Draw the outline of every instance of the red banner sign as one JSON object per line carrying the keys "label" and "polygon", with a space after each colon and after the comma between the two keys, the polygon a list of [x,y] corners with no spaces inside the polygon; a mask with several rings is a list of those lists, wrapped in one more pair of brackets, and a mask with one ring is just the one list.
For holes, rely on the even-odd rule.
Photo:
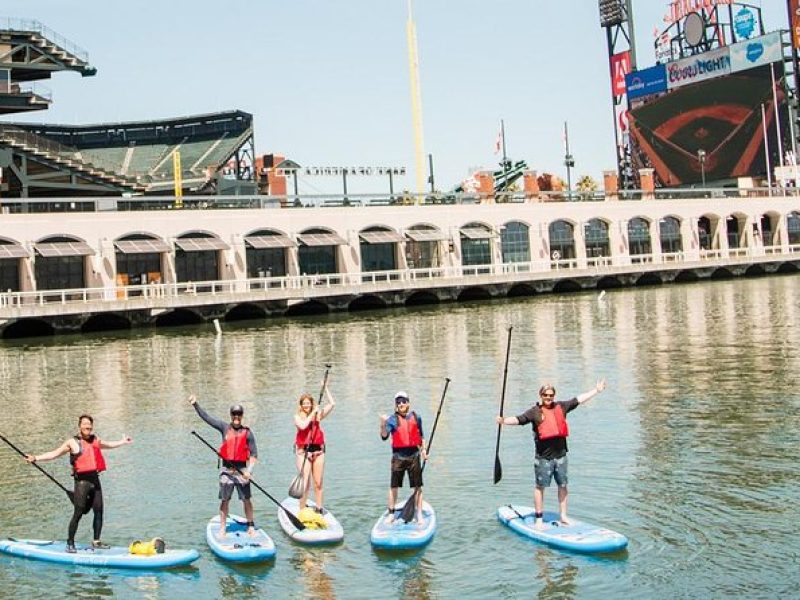
{"label": "red banner sign", "polygon": [[800,49],[800,0],[790,0],[791,19],[792,41],[793,47],[796,49]]}
{"label": "red banner sign", "polygon": [[626,87],[625,76],[631,72],[631,63],[629,50],[612,55],[610,60],[611,74],[612,92],[615,97],[621,96],[626,93]]}

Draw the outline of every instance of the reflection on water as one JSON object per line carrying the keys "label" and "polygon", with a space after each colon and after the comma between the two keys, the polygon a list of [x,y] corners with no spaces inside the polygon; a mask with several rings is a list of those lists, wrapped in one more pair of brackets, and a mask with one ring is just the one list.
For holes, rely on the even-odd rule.
{"label": "reflection on water", "polygon": [[576,578],[579,568],[574,564],[570,563],[558,566],[558,560],[551,551],[538,548],[535,552],[534,560],[539,570],[539,579],[543,586],[540,590],[537,597],[542,600],[556,598],[567,600],[575,597],[577,591]]}
{"label": "reflection on water", "polygon": [[[443,598],[620,596],[635,586],[648,596],[791,595],[799,585],[795,515],[800,494],[800,395],[797,390],[800,277],[789,276],[616,291],[476,304],[225,326],[221,337],[209,326],[159,332],[138,331],[109,337],[74,337],[0,344],[0,412],[6,416],[0,429],[26,451],[50,449],[74,433],[77,414],[92,413],[101,438],[132,434],[134,445],[108,455],[109,471],[102,476],[107,515],[104,536],[118,544],[160,535],[173,547],[195,547],[204,551],[193,577],[170,573],[142,579],[92,573],[72,578],[68,571],[0,557],[0,587],[5,595],[34,596],[44,587],[56,595],[119,595],[318,598]],[[212,414],[225,414],[233,401],[245,405],[246,421],[257,435],[261,457],[256,479],[280,498],[294,476],[292,416],[300,391],[316,390],[327,362],[333,363],[332,382],[338,409],[326,428],[326,501],[345,526],[345,543],[331,549],[300,549],[280,534],[273,505],[256,495],[256,518],[276,540],[278,555],[274,565],[252,570],[219,562],[204,548],[204,526],[217,509],[215,458],[188,435],[199,423],[184,398],[194,391]],[[534,401],[541,381],[553,381],[564,400],[606,376],[610,388],[570,416],[570,513],[619,531],[630,538],[630,553],[617,560],[593,560],[537,546],[499,525],[493,517],[498,504],[531,503],[533,443],[528,429],[502,436],[503,482],[492,486],[495,426],[509,323],[514,325],[506,404],[507,414],[519,414]],[[404,388],[427,423],[433,423],[445,376],[452,378],[426,474],[426,498],[436,507],[440,529],[424,552],[387,556],[372,553],[368,531],[384,507],[390,449],[377,436],[378,415],[391,410],[394,392]],[[0,445],[0,534],[63,539],[70,512],[62,492],[28,467],[9,449]],[[69,481],[67,460],[46,465],[56,478]],[[758,569],[753,569],[752,547],[758,548]],[[554,508],[555,493],[546,494],[547,508]]]}
{"label": "reflection on water", "polygon": [[311,550],[297,546],[294,550],[292,562],[301,579],[305,589],[304,597],[311,599],[328,600],[336,600],[336,595],[332,578],[327,571],[328,563],[333,562],[333,553],[321,549]]}

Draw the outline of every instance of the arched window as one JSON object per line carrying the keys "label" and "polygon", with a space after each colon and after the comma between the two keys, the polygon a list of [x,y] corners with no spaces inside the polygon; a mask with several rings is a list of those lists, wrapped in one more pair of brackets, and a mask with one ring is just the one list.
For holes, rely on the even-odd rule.
{"label": "arched window", "polygon": [[550,252],[552,260],[560,260],[573,259],[576,257],[573,225],[561,219],[550,224],[548,228],[549,244]]}
{"label": "arched window", "polygon": [[247,278],[282,277],[286,275],[287,255],[287,249],[294,246],[294,242],[285,235],[273,230],[258,230],[244,236],[247,270]]}
{"label": "arched window", "polygon": [[787,227],[789,244],[800,244],[800,213],[794,211],[787,216]]}
{"label": "arched window", "polygon": [[167,242],[155,236],[144,234],[131,234],[122,237],[114,242],[116,250],[115,254],[117,278],[116,285],[135,285],[151,283],[160,283],[162,279],[162,256],[171,249]]}
{"label": "arched window", "polygon": [[596,218],[587,222],[584,227],[585,231],[585,245],[587,258],[600,257],[606,257],[610,256],[610,249],[608,225],[605,221]]}
{"label": "arched window", "polygon": [[362,272],[384,271],[395,270],[397,266],[397,243],[403,239],[398,233],[390,228],[377,226],[364,229],[359,234]]}
{"label": "arched window", "polygon": [[44,290],[51,289],[70,289],[86,287],[85,270],[85,258],[96,253],[84,242],[76,238],[64,236],[52,236],[37,242],[34,247],[36,252],[35,267],[35,275],[38,289]]}
{"label": "arched window", "polygon": [[492,263],[491,241],[494,236],[493,230],[479,223],[470,223],[460,229],[460,236],[462,255],[462,265],[466,266],[473,265],[486,265]]}
{"label": "arched window", "polygon": [[180,236],[175,240],[176,250],[175,261],[176,277],[178,282],[214,281],[220,279],[220,251],[229,249],[228,245],[220,239],[213,235],[201,232],[191,232]]}
{"label": "arched window", "polygon": [[628,222],[628,239],[629,253],[631,256],[644,255],[652,254],[652,247],[650,233],[650,224],[647,220],[640,217],[635,217]]}
{"label": "arched window", "polygon": [[530,262],[530,252],[529,227],[525,224],[517,221],[513,221],[506,224],[501,230],[501,239],[502,261],[506,263]]}
{"label": "arched window", "polygon": [[659,221],[659,228],[661,244],[661,252],[665,254],[681,252],[683,249],[680,228],[680,221],[673,216],[667,216]]}
{"label": "arched window", "polygon": [[346,245],[346,241],[337,234],[329,230],[321,228],[311,228],[306,230],[298,236],[299,245],[298,252],[299,267],[301,275],[322,274],[332,274],[338,272],[338,246]]}
{"label": "arched window", "polygon": [[448,235],[431,225],[415,225],[404,231],[407,238],[406,245],[406,261],[409,269],[423,269],[436,268],[442,265],[440,243],[448,239]]}
{"label": "arched window", "polygon": [[29,253],[19,244],[11,240],[0,238],[0,292],[15,291],[20,291],[20,259],[29,257]]}

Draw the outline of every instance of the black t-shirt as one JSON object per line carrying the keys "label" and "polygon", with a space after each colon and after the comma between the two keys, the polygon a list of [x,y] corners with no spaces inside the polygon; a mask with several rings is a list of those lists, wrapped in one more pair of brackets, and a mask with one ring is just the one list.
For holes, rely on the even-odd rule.
{"label": "black t-shirt", "polygon": [[[536,452],[536,456],[549,460],[560,458],[566,455],[568,450],[566,437],[555,437],[544,440],[538,440],[537,427],[542,421],[541,405],[536,404],[517,417],[520,425],[531,423],[535,442]],[[576,397],[566,401],[559,401],[554,404],[561,406],[565,416],[580,405]]]}

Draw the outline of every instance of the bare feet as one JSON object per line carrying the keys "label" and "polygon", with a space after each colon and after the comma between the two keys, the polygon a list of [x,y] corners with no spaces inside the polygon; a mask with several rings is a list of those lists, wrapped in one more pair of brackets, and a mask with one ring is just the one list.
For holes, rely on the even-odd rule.
{"label": "bare feet", "polygon": [[563,514],[560,518],[560,524],[563,525],[568,526],[573,524],[573,521]]}
{"label": "bare feet", "polygon": [[218,535],[221,538],[225,538],[226,536],[226,530],[225,528],[221,528]]}
{"label": "bare feet", "polygon": [[255,537],[256,536],[256,532],[254,528],[252,527],[248,527],[247,531],[247,535],[251,537]]}
{"label": "bare feet", "polygon": [[544,524],[542,519],[541,518],[537,518],[536,520],[535,518],[534,528],[537,530],[543,530],[544,528]]}

